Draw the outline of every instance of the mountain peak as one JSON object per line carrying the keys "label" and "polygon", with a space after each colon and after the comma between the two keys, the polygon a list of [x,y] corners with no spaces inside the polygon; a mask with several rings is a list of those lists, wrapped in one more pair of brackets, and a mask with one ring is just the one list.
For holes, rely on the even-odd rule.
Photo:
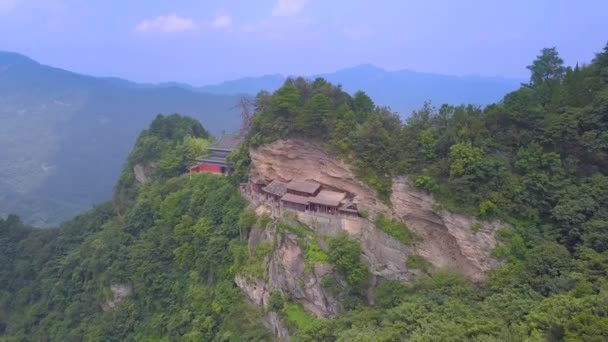
{"label": "mountain peak", "polygon": [[371,74],[384,73],[387,71],[386,70],[379,67],[370,63],[366,63],[362,64],[356,65],[355,66],[343,69],[338,71],[339,72],[351,72],[364,73]]}
{"label": "mountain peak", "polygon": [[23,63],[38,64],[37,62],[30,58],[24,55],[15,52],[5,51],[0,51],[0,64],[8,64]]}

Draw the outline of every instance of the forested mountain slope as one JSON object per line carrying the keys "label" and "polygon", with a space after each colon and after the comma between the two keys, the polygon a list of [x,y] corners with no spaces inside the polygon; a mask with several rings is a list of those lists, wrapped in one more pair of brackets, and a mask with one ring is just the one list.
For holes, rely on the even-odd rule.
{"label": "forested mountain slope", "polygon": [[232,109],[237,97],[205,94],[176,87],[156,87],[140,85],[122,80],[90,77],[42,65],[24,56],[0,51],[0,147],[0,215],[18,213],[29,223],[44,226],[56,224],[109,197],[122,165],[132,146],[139,131],[159,113],[185,113],[202,121],[209,130],[215,134],[238,127],[238,112]]}
{"label": "forested mountain slope", "polygon": [[[117,185],[113,203],[105,203],[55,229],[38,230],[25,227],[15,215],[0,222],[0,341],[118,341],[139,340],[143,341],[180,340],[197,341],[270,340],[271,336],[259,323],[259,315],[244,303],[238,289],[234,286],[231,267],[236,261],[232,251],[239,248],[239,220],[244,204],[235,188],[225,178],[203,174],[191,178],[179,176],[201,151],[209,135],[196,120],[177,116],[159,117],[141,134]],[[155,161],[159,166],[149,173],[150,183],[138,185],[132,170],[133,163]]]}
{"label": "forested mountain slope", "polygon": [[[195,120],[177,116],[159,117],[141,134],[116,187],[112,201],[55,229],[39,231],[26,228],[14,215],[0,222],[0,315],[0,333],[5,340],[95,341],[154,340],[268,341],[274,337],[262,325],[262,316],[282,320],[294,341],[604,341],[608,339],[608,109],[608,45],[589,65],[566,68],[554,49],[544,49],[530,67],[531,83],[484,109],[471,106],[423,108],[406,121],[378,106],[363,92],[351,96],[324,80],[290,79],[274,93],[262,92],[256,98],[256,112],[246,142],[231,158],[237,169],[231,178],[203,174],[181,177],[188,164],[208,144],[208,133]],[[485,220],[501,219],[512,227],[498,231],[499,246],[491,254],[502,262],[483,282],[474,285],[450,269],[431,267],[423,257],[409,261],[407,267],[420,270],[413,282],[387,281],[372,284],[360,241],[341,235],[317,241],[307,228],[287,217],[284,222],[274,221],[248,210],[236,187],[239,181],[248,178],[251,151],[283,139],[303,139],[314,143],[351,165],[357,178],[375,190],[386,206],[395,205],[395,180],[406,176],[418,189],[439,200],[431,210],[464,213]],[[308,276],[317,263],[334,268],[331,279],[316,284],[340,300],[334,319],[316,318],[298,304],[296,292],[269,292],[262,309],[249,305],[234,282],[237,274],[266,280],[266,265],[294,258],[276,258],[274,253],[289,244],[299,246]],[[404,242],[417,243],[400,222],[381,216],[374,221],[378,228]],[[261,231],[276,231],[277,245],[272,239],[251,249],[246,240]],[[148,183],[138,183],[132,169],[137,164],[151,165]],[[482,227],[471,225],[472,235]]]}
{"label": "forested mountain slope", "polygon": [[[493,252],[507,263],[493,273],[480,290],[451,279],[444,284],[437,275],[412,287],[387,282],[377,289],[390,300],[377,299],[390,310],[362,310],[331,321],[319,321],[305,335],[312,339],[387,340],[409,337],[413,340],[459,340],[476,337],[482,340],[522,340],[526,338],[558,340],[605,340],[608,333],[608,318],[603,308],[608,294],[606,285],[608,246],[608,45],[589,65],[566,67],[555,49],[544,49],[530,67],[531,81],[499,102],[486,108],[444,105],[438,109],[426,106],[402,123],[397,115],[376,106],[365,93],[360,92],[351,97],[321,78],[309,83],[302,79],[291,79],[273,94],[262,92],[257,96],[257,110],[246,146],[232,158],[241,171],[236,174],[243,178],[250,162],[247,151],[280,139],[296,137],[317,141],[355,167],[358,176],[389,201],[394,177],[406,174],[415,184],[440,200],[441,206],[433,209],[461,212],[487,219],[499,218],[511,224],[512,230],[502,230],[498,237],[506,244]],[[403,320],[411,322],[407,327],[401,326]]]}

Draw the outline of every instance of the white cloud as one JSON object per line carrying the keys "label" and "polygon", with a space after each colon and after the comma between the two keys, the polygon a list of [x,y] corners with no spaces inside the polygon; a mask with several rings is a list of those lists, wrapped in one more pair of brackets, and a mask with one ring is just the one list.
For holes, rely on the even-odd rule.
{"label": "white cloud", "polygon": [[212,20],[210,24],[213,29],[224,29],[229,28],[232,24],[232,17],[228,14],[223,12],[219,12],[215,15],[217,16]]}
{"label": "white cloud", "polygon": [[312,23],[312,19],[309,17],[281,18],[274,18],[270,17],[255,23],[246,24],[241,27],[241,31],[245,33],[252,33],[269,35],[275,37],[276,37],[278,32],[282,36],[286,33],[305,29],[308,26]]}
{"label": "white cloud", "polygon": [[308,0],[278,0],[272,12],[273,16],[293,16],[299,14],[304,8]]}
{"label": "white cloud", "polygon": [[296,24],[303,25],[307,25],[311,23],[312,21],[313,20],[309,17],[301,17],[303,18],[298,18],[294,20],[295,25]]}
{"label": "white cloud", "polygon": [[6,12],[7,13],[13,10],[17,5],[18,0],[0,0],[0,13]]}
{"label": "white cloud", "polygon": [[246,33],[253,33],[257,31],[258,30],[258,26],[253,24],[247,24],[242,27],[242,31]]}
{"label": "white cloud", "polygon": [[190,31],[196,29],[197,27],[196,23],[192,19],[178,16],[174,13],[166,16],[160,16],[153,19],[147,19],[142,21],[135,27],[135,31],[143,33],[150,32],[174,33],[181,32]]}
{"label": "white cloud", "polygon": [[374,33],[370,27],[366,25],[360,25],[356,26],[346,27],[341,31],[346,35],[346,37],[352,40],[362,40],[371,38],[374,34]]}

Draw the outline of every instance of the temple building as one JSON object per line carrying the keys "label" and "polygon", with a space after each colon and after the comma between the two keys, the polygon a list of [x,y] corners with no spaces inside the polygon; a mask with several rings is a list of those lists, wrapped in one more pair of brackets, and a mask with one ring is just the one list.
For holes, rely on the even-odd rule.
{"label": "temple building", "polygon": [[277,180],[273,180],[271,183],[261,189],[264,194],[267,201],[276,202],[277,204],[284,195],[287,191],[287,184]]}
{"label": "temple building", "polygon": [[318,195],[310,199],[309,200],[309,210],[314,212],[318,212],[332,214],[336,214],[343,200],[345,199],[346,193],[327,190],[321,190]]}
{"label": "temple building", "polygon": [[234,169],[228,164],[227,159],[228,155],[239,145],[243,137],[241,134],[223,134],[221,138],[215,143],[208,147],[208,154],[197,159],[197,163],[189,168],[189,172],[192,173],[206,172],[225,175],[229,173]]}
{"label": "temple building", "polygon": [[245,183],[241,185],[241,191],[250,196],[258,193],[261,199],[272,207],[277,209],[279,213],[286,209],[304,212],[359,217],[357,206],[352,196],[345,192],[326,189],[319,183],[312,181],[297,181],[283,182],[275,179],[265,186],[260,186],[259,184]]}
{"label": "temple building", "polygon": [[286,185],[287,193],[294,195],[305,197],[309,197],[316,196],[319,192],[321,188],[321,184],[311,181],[291,181]]}

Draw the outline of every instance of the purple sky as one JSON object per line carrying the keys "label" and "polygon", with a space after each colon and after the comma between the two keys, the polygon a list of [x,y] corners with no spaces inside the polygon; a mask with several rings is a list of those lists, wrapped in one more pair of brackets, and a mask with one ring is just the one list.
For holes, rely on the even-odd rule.
{"label": "purple sky", "polygon": [[43,63],[93,75],[116,76],[143,82],[178,81],[200,85],[234,78],[274,73],[306,75],[327,72],[363,63],[371,63],[390,70],[403,69],[454,75],[469,74],[526,78],[528,74],[525,68],[543,47],[557,46],[566,63],[587,62],[608,42],[608,0],[506,0],[500,1],[476,0],[385,0],[369,1],[347,0],[246,0],[239,1],[204,0],[112,0],[96,1],[74,0],[0,0],[0,49],[23,53]]}

